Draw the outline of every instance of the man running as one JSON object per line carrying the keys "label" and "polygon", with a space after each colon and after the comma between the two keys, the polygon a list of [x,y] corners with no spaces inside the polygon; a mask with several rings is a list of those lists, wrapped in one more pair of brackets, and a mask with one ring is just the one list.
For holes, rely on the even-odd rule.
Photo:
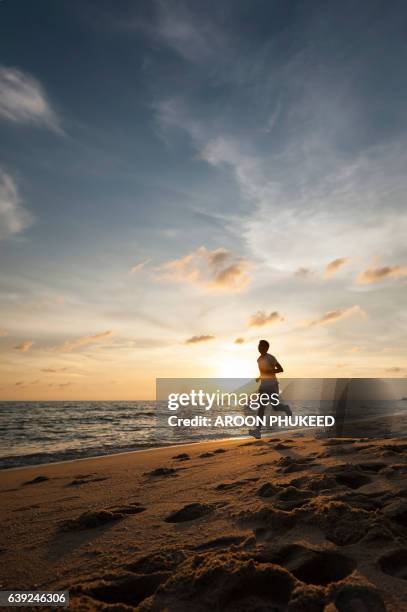
{"label": "man running", "polygon": [[[260,340],[258,347],[261,356],[257,359],[257,361],[260,373],[260,377],[256,379],[256,383],[260,381],[260,385],[258,391],[259,394],[266,394],[270,396],[279,393],[279,386],[276,374],[281,373],[284,371],[281,365],[274,356],[268,353],[269,346],[269,342],[265,340]],[[292,411],[288,405],[280,404],[272,407],[276,411],[283,411],[288,416],[292,416]],[[261,439],[261,426],[259,423],[255,429],[249,430],[249,434],[257,439]],[[265,405],[261,404],[256,415],[261,418],[264,416],[265,409]]]}

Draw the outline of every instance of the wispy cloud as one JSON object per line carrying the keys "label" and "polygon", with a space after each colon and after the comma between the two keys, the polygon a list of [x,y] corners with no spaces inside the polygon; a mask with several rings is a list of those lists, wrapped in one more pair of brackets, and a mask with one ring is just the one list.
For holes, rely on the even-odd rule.
{"label": "wispy cloud", "polygon": [[105,340],[112,337],[114,335],[113,331],[108,331],[102,332],[92,335],[83,336],[71,341],[68,341],[59,346],[57,346],[55,350],[62,352],[71,352],[84,347],[93,345],[101,343]]}
{"label": "wispy cloud", "polygon": [[67,371],[68,368],[64,367],[57,368],[55,367],[47,367],[49,368],[45,368],[41,369],[42,372],[47,373],[61,373]]}
{"label": "wispy cloud", "polygon": [[240,337],[239,337],[235,339],[234,344],[238,344],[236,345],[243,344],[245,342],[244,338]]}
{"label": "wispy cloud", "polygon": [[156,269],[156,279],[172,282],[195,284],[207,290],[235,292],[243,290],[250,283],[250,276],[248,272],[249,262],[242,258],[235,256],[230,252],[222,248],[211,251],[204,247],[200,248],[180,258],[167,262]]}
{"label": "wispy cloud", "polygon": [[30,75],[22,71],[15,68],[0,66],[0,118],[17,123],[30,123],[41,124],[56,131],[60,131],[57,117],[52,107],[40,82]]}
{"label": "wispy cloud", "polygon": [[283,322],[285,319],[279,312],[275,311],[268,314],[264,311],[258,311],[257,313],[251,316],[248,323],[249,327],[262,327],[271,325]]}
{"label": "wispy cloud", "polygon": [[28,381],[17,381],[14,385],[20,388],[25,388],[29,387],[33,385],[37,385],[40,381],[37,379],[38,380]]}
{"label": "wispy cloud", "polygon": [[200,14],[200,19],[195,16],[187,3],[170,3],[157,0],[155,4],[156,8],[157,22],[153,33],[158,41],[169,47],[184,59],[192,63],[200,63],[209,61],[215,55],[224,56],[225,46],[225,32],[220,30],[206,18],[205,12]]}
{"label": "wispy cloud", "polygon": [[195,344],[209,341],[215,339],[215,336],[211,335],[198,335],[188,338],[185,342],[185,344]]}
{"label": "wispy cloud", "polygon": [[34,341],[32,341],[28,340],[30,341],[25,341],[15,346],[14,345],[14,350],[16,350],[20,352],[26,352],[34,345]]}
{"label": "wispy cloud", "polygon": [[12,177],[0,168],[0,239],[11,236],[20,232],[30,225],[32,221],[32,217],[28,211],[22,206],[20,197],[18,191],[17,186]]}
{"label": "wispy cloud", "polygon": [[387,278],[398,278],[402,277],[407,276],[407,266],[401,266],[397,265],[395,266],[388,266],[377,268],[370,268],[360,273],[356,280],[358,284],[372,284],[378,282]]}
{"label": "wispy cloud", "polygon": [[135,274],[142,270],[150,261],[150,259],[146,259],[136,264],[130,268],[129,273],[131,274]]}
{"label": "wispy cloud", "polygon": [[8,331],[6,329],[2,328],[0,328],[0,337],[5,337],[9,335]]}
{"label": "wispy cloud", "polygon": [[338,258],[328,263],[325,269],[323,277],[327,279],[332,277],[338,270],[350,261],[348,257],[341,257],[343,258]]}
{"label": "wispy cloud", "polygon": [[267,182],[262,172],[259,159],[254,155],[243,152],[240,145],[233,138],[224,136],[219,136],[210,140],[202,148],[200,152],[200,157],[213,166],[229,166],[234,173],[236,179],[242,190],[243,195],[247,198],[257,200],[262,199],[265,194],[265,187]]}
{"label": "wispy cloud", "polygon": [[356,315],[366,315],[365,311],[358,305],[354,305],[354,306],[346,308],[330,310],[320,317],[314,320],[307,322],[306,325],[307,327],[311,327],[331,324],[348,317]]}

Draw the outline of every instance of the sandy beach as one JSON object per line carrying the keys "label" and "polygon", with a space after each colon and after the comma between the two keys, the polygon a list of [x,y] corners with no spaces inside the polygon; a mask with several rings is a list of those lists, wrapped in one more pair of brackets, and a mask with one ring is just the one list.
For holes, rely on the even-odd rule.
{"label": "sandy beach", "polygon": [[400,439],[316,439],[299,432],[288,437],[202,443],[7,471],[1,473],[1,521],[3,534],[0,557],[1,589],[69,590],[73,610],[202,610],[355,611],[407,610],[407,503],[406,499],[407,443]]}

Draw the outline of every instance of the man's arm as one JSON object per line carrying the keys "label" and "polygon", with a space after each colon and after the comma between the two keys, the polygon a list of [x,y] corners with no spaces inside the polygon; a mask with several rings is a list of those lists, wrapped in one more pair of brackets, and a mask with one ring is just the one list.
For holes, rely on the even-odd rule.
{"label": "man's arm", "polygon": [[280,373],[284,372],[283,368],[280,363],[276,360],[276,365],[275,363],[274,369],[275,373]]}

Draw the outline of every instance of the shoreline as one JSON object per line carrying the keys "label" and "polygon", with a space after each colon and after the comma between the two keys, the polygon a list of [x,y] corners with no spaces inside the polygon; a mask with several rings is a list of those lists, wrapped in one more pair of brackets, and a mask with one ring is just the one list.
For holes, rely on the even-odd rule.
{"label": "shoreline", "polygon": [[[160,445],[113,452],[99,455],[88,455],[84,456],[30,464],[0,468],[0,474],[6,472],[13,470],[18,470],[78,461],[84,461],[92,459],[102,459],[106,457],[136,453],[149,452],[160,449],[171,448],[216,442],[221,442],[231,440],[241,440],[251,438],[247,433],[246,435],[205,439],[188,442],[180,442],[168,445],[164,444]],[[316,434],[320,428],[321,431],[329,431],[326,437],[333,437],[335,434],[335,424],[331,427],[327,428],[309,427],[298,427],[281,430],[263,432],[263,436],[270,437],[289,435],[294,435],[300,433],[308,432],[311,436]],[[347,419],[347,425],[355,425],[371,422],[376,423],[381,420],[385,422],[400,417],[406,417],[406,411],[402,410],[390,414],[381,416],[375,415],[359,418]],[[398,423],[399,427],[394,427],[394,430],[381,437],[386,438],[393,436],[402,438],[407,436],[404,430],[403,423]]]}
{"label": "shoreline", "polygon": [[[177,448],[185,446],[190,446],[198,444],[232,441],[236,441],[250,438],[252,437],[248,435],[244,436],[225,438],[219,438],[207,440],[199,440],[192,442],[184,442],[168,445],[153,446],[146,448],[142,448],[124,451],[120,451],[99,455],[92,455],[56,461],[52,461],[41,463],[29,464],[22,466],[0,468],[0,475],[5,472],[28,469],[29,468],[39,468],[47,466],[57,465],[74,462],[100,459],[104,459],[108,457],[112,457],[137,453],[150,452],[165,449]],[[274,434],[271,433],[266,435],[269,437]]]}

